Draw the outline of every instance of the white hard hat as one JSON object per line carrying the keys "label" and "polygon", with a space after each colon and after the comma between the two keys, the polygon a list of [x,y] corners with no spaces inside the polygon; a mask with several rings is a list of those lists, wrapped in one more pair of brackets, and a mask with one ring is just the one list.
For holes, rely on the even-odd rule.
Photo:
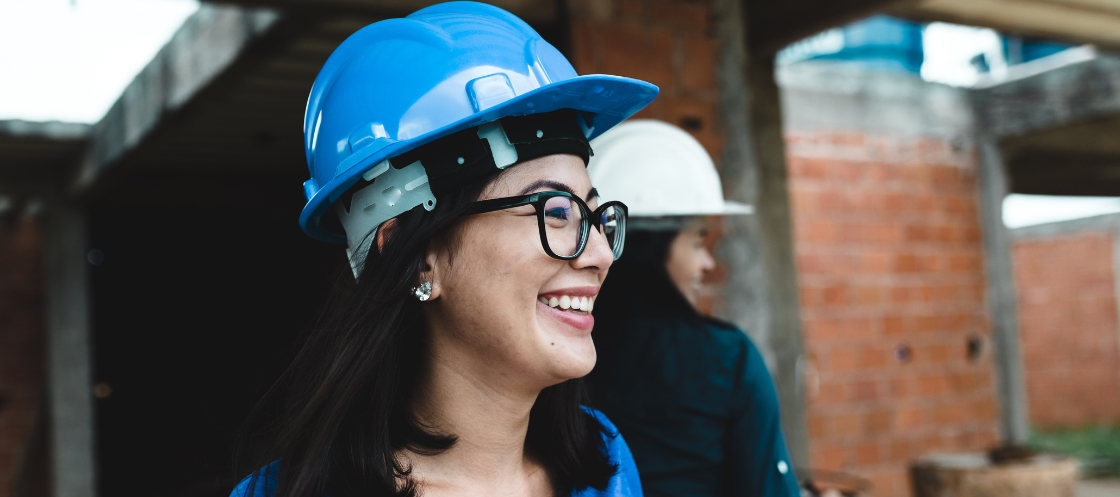
{"label": "white hard hat", "polygon": [[594,153],[587,170],[593,185],[597,188],[602,199],[621,201],[627,205],[629,217],[654,217],[747,214],[753,212],[750,205],[724,200],[720,180],[712,160],[700,143],[687,132],[671,124],[656,120],[631,120],[618,125],[591,142]]}

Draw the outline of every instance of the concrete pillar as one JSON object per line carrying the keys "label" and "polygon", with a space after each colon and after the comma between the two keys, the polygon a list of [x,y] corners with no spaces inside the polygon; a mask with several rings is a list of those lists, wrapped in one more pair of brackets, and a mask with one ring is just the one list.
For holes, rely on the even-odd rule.
{"label": "concrete pillar", "polygon": [[45,263],[45,284],[47,319],[47,383],[50,415],[48,421],[51,476],[51,492],[54,497],[94,497],[96,493],[93,408],[92,396],[88,272],[85,214],[81,208],[59,202],[49,206],[46,212]]}
{"label": "concrete pillar", "polygon": [[[1030,436],[1025,385],[1019,342],[1016,294],[1008,231],[1002,220],[1002,204],[1009,191],[1009,180],[998,143],[994,137],[982,132],[978,140],[979,164],[980,213],[984,239],[988,305],[992,323],[998,394],[1000,402],[1000,416],[1002,436],[1005,443],[1024,444]],[[979,129],[984,129],[984,121],[979,120]]]}
{"label": "concrete pillar", "polygon": [[734,0],[716,0],[714,8],[721,53],[719,80],[727,143],[723,156],[721,173],[727,198],[753,204],[756,214],[749,216],[730,216],[725,220],[727,230],[717,253],[728,269],[725,318],[746,330],[765,356],[775,381],[782,407],[782,421],[791,457],[796,467],[808,467],[808,437],[805,400],[802,385],[803,350],[796,269],[794,262],[791,220],[779,89],[775,80],[773,54],[752,54],[746,42],[745,17],[741,2]]}

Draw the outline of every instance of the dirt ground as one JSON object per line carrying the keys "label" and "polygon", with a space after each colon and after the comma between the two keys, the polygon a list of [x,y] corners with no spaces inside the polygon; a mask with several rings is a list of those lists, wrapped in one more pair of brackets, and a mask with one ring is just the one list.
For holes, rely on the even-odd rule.
{"label": "dirt ground", "polygon": [[1120,497],[1120,479],[1088,479],[1079,481],[1076,491],[1076,497]]}

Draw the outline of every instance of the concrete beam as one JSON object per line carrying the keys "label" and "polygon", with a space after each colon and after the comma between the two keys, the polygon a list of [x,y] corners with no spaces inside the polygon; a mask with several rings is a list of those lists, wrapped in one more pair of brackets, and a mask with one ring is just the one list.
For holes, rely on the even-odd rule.
{"label": "concrete beam", "polygon": [[92,128],[91,145],[82,161],[74,187],[80,192],[89,189],[106,170],[135,147],[165,119],[183,106],[233,62],[250,41],[264,33],[280,16],[275,11],[203,4],[186,22],[126,89],[104,118]]}
{"label": "concrete beam", "polygon": [[782,411],[782,423],[794,467],[807,468],[809,464],[809,441],[806,417],[806,403],[802,382],[803,349],[797,276],[793,258],[792,226],[787,179],[781,108],[778,88],[774,78],[774,57],[749,53],[746,23],[752,14],[744,11],[738,0],[715,0],[714,7],[717,33],[721,52],[719,70],[720,96],[727,138],[722,160],[722,174],[727,198],[753,204],[756,214],[749,216],[730,216],[726,218],[726,233],[717,250],[729,273],[726,294],[727,312],[725,318],[746,330],[765,356],[777,387]]}
{"label": "concrete beam", "polygon": [[1004,81],[990,83],[972,91],[977,117],[985,122],[985,131],[1000,147],[1002,164],[1010,179],[1009,187],[1011,192],[1058,195],[1112,195],[1120,185],[1116,172],[1120,169],[1120,148],[1115,137],[1120,127],[1120,57],[1099,54],[1091,47],[1081,47],[1022,65]]}
{"label": "concrete beam", "polygon": [[1112,232],[1120,235],[1120,213],[1111,213],[1085,218],[1047,223],[1016,228],[1008,231],[1013,241],[1050,238],[1096,232]]}
{"label": "concrete beam", "polygon": [[0,136],[4,137],[46,139],[64,141],[77,141],[86,140],[90,135],[91,125],[80,123],[74,123],[54,121],[44,122],[27,121],[26,120],[0,120]]}
{"label": "concrete beam", "polygon": [[922,1],[896,5],[887,10],[890,13],[918,20],[951,22],[961,24],[989,27],[1005,32],[1073,42],[1095,44],[1105,47],[1120,47],[1120,3],[1111,1],[1089,0],[920,0]]}
{"label": "concrete beam", "polygon": [[990,127],[987,131],[998,140],[1078,122],[1091,120],[1120,113],[1120,57],[1096,53],[1090,46],[1070,53],[1058,54],[1052,59],[1035,61],[1036,64],[1050,64],[1047,70],[1029,72],[1023,76],[974,90],[974,100],[978,114]]}
{"label": "concrete beam", "polygon": [[86,259],[86,228],[84,212],[78,207],[60,203],[48,205],[46,216],[45,257],[45,279],[47,318],[47,383],[50,414],[49,418],[50,476],[52,495],[56,497],[96,497],[96,480],[90,337],[90,306],[88,288],[88,263]]}

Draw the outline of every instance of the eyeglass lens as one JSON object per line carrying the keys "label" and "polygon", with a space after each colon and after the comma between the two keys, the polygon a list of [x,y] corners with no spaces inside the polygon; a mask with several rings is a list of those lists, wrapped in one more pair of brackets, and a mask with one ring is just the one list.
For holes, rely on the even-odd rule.
{"label": "eyeglass lens", "polygon": [[580,206],[569,198],[557,196],[546,199],[543,214],[547,241],[550,249],[558,256],[567,257],[574,255],[579,249],[583,236],[583,220],[584,214]]}
{"label": "eyeglass lens", "polygon": [[620,256],[622,252],[625,230],[625,216],[619,207],[612,205],[605,208],[601,214],[599,219],[600,230],[607,240],[616,260]]}
{"label": "eyeglass lens", "polygon": [[[586,241],[586,235],[583,231],[590,223],[584,224],[583,219],[586,214],[579,204],[568,197],[556,196],[546,200],[543,214],[547,241],[550,249],[558,256],[569,257],[577,253]],[[622,237],[625,229],[623,215],[618,207],[611,206],[603,210],[600,219],[600,230],[617,258],[621,249]]]}

